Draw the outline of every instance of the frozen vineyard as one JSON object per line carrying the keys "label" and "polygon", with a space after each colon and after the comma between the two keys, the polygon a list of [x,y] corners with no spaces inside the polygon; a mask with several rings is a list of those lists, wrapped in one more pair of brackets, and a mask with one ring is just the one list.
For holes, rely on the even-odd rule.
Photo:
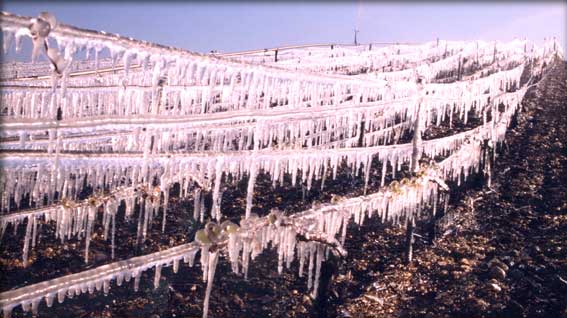
{"label": "frozen vineyard", "polygon": [[[202,55],[103,32],[88,31],[59,23],[47,13],[34,19],[2,13],[0,25],[3,33],[4,50],[19,50],[23,41],[32,41],[32,59],[40,62],[3,64],[2,69],[0,151],[0,236],[9,229],[23,232],[22,257],[24,267],[41,231],[49,225],[55,228],[53,240],[84,239],[84,262],[89,263],[89,247],[94,224],[100,221],[114,257],[116,224],[114,219],[120,206],[125,206],[125,218],[138,224],[137,237],[146,238],[149,224],[158,216],[165,231],[170,189],[179,186],[180,197],[194,202],[194,219],[224,221],[221,206],[223,190],[244,178],[248,180],[245,214],[239,223],[208,224],[197,241],[0,293],[0,305],[6,318],[16,307],[37,312],[43,299],[48,306],[82,293],[109,290],[112,280],[119,286],[133,278],[137,290],[142,272],[153,268],[157,287],[163,266],[172,266],[176,273],[181,260],[192,266],[198,252],[206,288],[203,316],[207,316],[208,301],[219,256],[226,255],[234,271],[247,277],[249,262],[269,246],[277,250],[280,273],[298,259],[300,276],[307,275],[308,286],[316,296],[321,264],[330,252],[342,254],[348,222],[360,223],[371,217],[400,224],[431,215],[424,210],[436,208],[448,183],[459,183],[482,166],[486,144],[500,144],[526,90],[545,74],[547,64],[562,52],[555,41],[548,41],[540,48],[525,40],[506,43],[436,41],[419,45],[306,47],[280,51],[278,60],[273,53],[253,53],[221,57]],[[382,166],[380,191],[356,197],[335,197],[332,201],[292,215],[274,210],[261,217],[252,212],[255,183],[259,174],[268,174],[275,186],[286,177],[310,190],[314,182],[336,177],[338,170],[345,167],[369,180],[371,162],[378,162]],[[466,125],[470,116],[483,119],[481,125],[440,138],[425,140],[421,137],[430,127],[453,127],[455,120]],[[398,172],[408,167],[415,177],[386,183],[386,174],[395,179]],[[204,197],[212,194],[212,209],[205,208]],[[85,188],[93,189],[91,196],[83,198]]]}

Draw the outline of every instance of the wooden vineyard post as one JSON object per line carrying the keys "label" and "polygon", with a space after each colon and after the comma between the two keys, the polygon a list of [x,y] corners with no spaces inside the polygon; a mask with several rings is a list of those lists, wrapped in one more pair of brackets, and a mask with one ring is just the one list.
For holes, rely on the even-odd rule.
{"label": "wooden vineyard post", "polygon": [[428,225],[428,230],[427,230],[429,242],[433,245],[437,237],[437,224],[441,219],[444,215],[443,209],[438,206],[443,202],[448,200],[446,193],[442,193],[437,197],[435,197],[433,205],[432,217]]}
{"label": "wooden vineyard post", "polygon": [[475,42],[476,46],[476,62],[478,65],[479,61],[479,45],[478,41]]}
{"label": "wooden vineyard post", "polygon": [[416,117],[414,123],[414,134],[412,142],[412,146],[413,148],[412,152],[411,171],[415,173],[419,168],[419,161],[421,152],[419,148],[421,144],[422,140],[421,134],[420,115],[420,110],[421,106],[420,103],[417,107]]}
{"label": "wooden vineyard post", "polygon": [[417,93],[418,95],[417,100],[416,113],[414,123],[414,134],[412,142],[413,151],[412,152],[411,171],[415,173],[419,171],[419,162],[421,155],[421,151],[420,147],[422,143],[423,117],[421,105],[422,104],[423,94],[424,85],[422,77],[418,77],[417,82]]}
{"label": "wooden vineyard post", "polygon": [[329,296],[331,286],[333,282],[333,278],[337,273],[339,269],[338,263],[342,260],[333,253],[329,253],[327,259],[322,263],[321,267],[321,271],[320,282],[319,281],[317,296],[315,302],[315,306],[318,317],[328,317],[329,305],[331,304],[331,300]]}
{"label": "wooden vineyard post", "polygon": [[462,56],[460,54],[459,56],[459,60],[457,74],[457,80],[460,81],[462,76],[463,60]]}
{"label": "wooden vineyard post", "polygon": [[527,40],[526,43],[524,45],[524,53],[527,53]]}
{"label": "wooden vineyard post", "polygon": [[357,147],[363,147],[364,145],[364,139],[365,125],[365,121],[366,120],[362,119],[359,129],[357,145]]}
{"label": "wooden vineyard post", "polygon": [[406,243],[405,256],[405,260],[406,264],[410,264],[412,262],[413,256],[414,231],[415,226],[413,217],[409,217],[407,222],[406,231]]}
{"label": "wooden vineyard post", "polygon": [[492,170],[491,172],[492,167],[493,149],[492,143],[489,139],[485,139],[483,143],[483,173],[485,181],[487,187],[491,188]]}

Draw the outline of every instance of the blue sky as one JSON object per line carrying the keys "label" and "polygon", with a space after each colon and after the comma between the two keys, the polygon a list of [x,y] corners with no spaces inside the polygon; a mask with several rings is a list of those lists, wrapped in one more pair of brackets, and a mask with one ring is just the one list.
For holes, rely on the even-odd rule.
{"label": "blue sky", "polygon": [[62,22],[80,27],[110,32],[199,52],[219,51],[228,52],[296,44],[323,43],[351,43],[353,39],[353,28],[360,29],[359,42],[425,42],[437,38],[453,40],[511,40],[516,37],[525,37],[540,44],[544,37],[556,36],[564,48],[566,47],[566,28],[567,0],[550,2],[454,2],[326,2],[322,1],[305,3],[297,2],[184,2],[130,1],[114,3],[110,2],[28,1],[3,1],[2,10],[21,15],[35,16],[42,11],[50,11]]}

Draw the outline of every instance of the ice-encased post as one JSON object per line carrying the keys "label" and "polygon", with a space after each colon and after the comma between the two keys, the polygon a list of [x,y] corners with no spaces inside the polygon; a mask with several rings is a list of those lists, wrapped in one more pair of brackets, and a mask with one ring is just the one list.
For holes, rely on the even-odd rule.
{"label": "ice-encased post", "polygon": [[458,63],[457,76],[457,80],[460,81],[461,79],[462,70],[463,66],[463,60],[461,55],[459,55]]}
{"label": "ice-encased post", "polygon": [[422,109],[421,105],[423,97],[422,93],[423,91],[423,79],[418,77],[418,85],[416,107],[414,123],[414,134],[412,142],[412,149],[411,171],[415,173],[419,171],[419,162],[422,152],[420,148],[422,143],[423,118],[422,113],[421,115]]}
{"label": "ice-encased post", "polygon": [[492,175],[492,168],[493,148],[492,143],[490,139],[485,139],[483,142],[483,173],[485,182],[487,187],[491,187]]}
{"label": "ice-encased post", "polygon": [[414,221],[413,217],[409,217],[407,222],[406,235],[406,241],[405,260],[406,264],[410,264],[412,262],[413,256],[414,231]]}
{"label": "ice-encased post", "polygon": [[250,216],[253,204],[254,187],[255,185],[257,174],[257,165],[254,161],[251,165],[249,173],[249,177],[247,190],[246,205],[245,216],[246,220]]}
{"label": "ice-encased post", "polygon": [[363,147],[364,143],[364,138],[365,128],[366,130],[365,123],[366,125],[365,119],[362,119],[359,126],[358,133],[357,147]]}

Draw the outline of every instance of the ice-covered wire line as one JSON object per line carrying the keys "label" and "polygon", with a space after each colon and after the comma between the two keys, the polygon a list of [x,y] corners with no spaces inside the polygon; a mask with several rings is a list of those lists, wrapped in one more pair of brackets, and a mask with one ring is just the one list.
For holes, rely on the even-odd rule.
{"label": "ice-covered wire line", "polygon": [[[418,204],[429,200],[436,192],[435,176],[426,173],[412,182],[362,198],[345,199],[333,204],[316,208],[288,217],[279,214],[279,219],[274,225],[268,221],[268,217],[250,219],[242,222],[239,232],[230,236],[224,246],[234,270],[238,273],[241,262],[242,272],[246,275],[250,261],[271,244],[278,249],[280,274],[285,263],[288,269],[293,259],[298,258],[300,262],[299,275],[303,276],[304,264],[308,263],[309,287],[316,293],[322,258],[324,251],[320,245],[309,241],[300,243],[298,235],[309,240],[313,238],[318,241],[335,242],[340,245],[335,236],[341,231],[344,240],[347,225],[352,216],[359,224],[364,218],[360,213],[375,213],[386,219],[396,220],[412,213]],[[129,281],[131,277],[135,278],[135,290],[137,290],[142,272],[148,269],[155,268],[154,286],[158,286],[162,267],[173,265],[174,272],[177,272],[180,260],[184,259],[192,265],[199,246],[193,242],[162,251],[102,266],[97,268],[9,291],[0,294],[0,305],[6,318],[16,306],[21,305],[24,311],[32,310],[35,314],[43,298],[50,307],[55,297],[61,302],[67,297],[103,289],[107,294],[112,280],[116,280],[118,287],[124,280]],[[205,272],[215,269],[209,267],[208,259],[212,254],[208,247],[201,246],[201,260],[203,267],[205,281],[213,278]],[[290,222],[295,226],[284,226]],[[390,211],[386,214],[388,205]],[[412,204],[408,198],[414,200]]]}
{"label": "ice-covered wire line", "polygon": [[[60,139],[64,150],[80,149],[81,141],[79,137],[83,136],[86,142],[99,140],[104,143],[105,148],[111,140],[114,151],[140,151],[146,137],[164,141],[169,146],[161,145],[162,149],[193,151],[202,151],[206,148],[214,152],[229,146],[228,150],[238,145],[234,150],[269,147],[272,142],[281,146],[287,144],[296,147],[320,134],[334,135],[341,131],[347,133],[356,131],[364,120],[366,133],[378,131],[389,127],[399,120],[412,120],[415,102],[414,98],[407,98],[394,103],[376,103],[356,106],[323,108],[319,106],[309,110],[254,112],[219,114],[208,116],[188,116],[176,118],[165,118],[146,116],[128,119],[105,117],[89,120],[36,121],[32,124],[28,121],[1,122],[3,139],[0,143],[0,149],[27,149],[46,150],[49,144],[49,138],[45,135],[45,131],[54,130]],[[451,113],[445,117],[461,115],[464,109],[455,103],[447,104],[451,99],[427,98],[426,100],[430,112],[440,114],[443,110]],[[487,94],[474,98],[470,103],[484,104],[494,94]],[[472,105],[464,106],[477,112],[483,107]],[[137,146],[125,147],[132,138]],[[97,145],[89,143],[85,145],[92,149]],[[307,142],[306,146],[314,146],[318,144]]]}
{"label": "ice-covered wire line", "polygon": [[[128,220],[133,216],[136,203],[141,206],[145,205],[145,209],[140,209],[139,218],[143,219],[142,227],[138,227],[138,235],[145,238],[149,221],[156,212],[156,205],[160,203],[161,195],[159,188],[151,189],[143,185],[135,187],[120,187],[108,193],[93,194],[88,198],[81,201],[77,201],[71,198],[63,198],[59,204],[30,210],[26,210],[0,216],[0,240],[4,234],[8,225],[12,226],[15,232],[20,224],[27,223],[23,248],[23,265],[27,266],[30,247],[34,248],[41,230],[41,223],[49,223],[53,221],[55,225],[55,238],[62,242],[73,237],[80,239],[85,238],[85,262],[88,263],[90,242],[97,214],[102,213],[103,236],[107,241],[110,237],[112,259],[114,259],[115,235],[116,224],[115,219],[120,206],[124,201],[125,211],[124,217]],[[164,211],[168,205],[163,201]],[[147,202],[140,202],[141,197]]]}
{"label": "ice-covered wire line", "polygon": [[[214,197],[218,196],[217,190],[223,174],[239,178],[247,174],[250,178],[249,188],[253,189],[256,174],[263,171],[270,175],[274,183],[283,181],[283,174],[291,174],[293,184],[299,175],[302,182],[310,188],[313,180],[318,180],[331,170],[335,176],[340,165],[343,161],[355,171],[363,166],[366,175],[373,159],[377,159],[391,166],[393,171],[399,170],[400,165],[411,161],[414,147],[411,143],[404,144],[356,148],[336,148],[323,151],[317,148],[293,149],[269,149],[260,150],[183,153],[151,153],[147,152],[129,153],[68,153],[60,152],[49,155],[44,153],[33,153],[5,152],[1,153],[3,165],[0,180],[4,200],[14,197],[16,201],[27,194],[31,194],[31,200],[36,202],[45,196],[52,197],[57,193],[79,193],[83,185],[71,180],[83,180],[85,177],[94,188],[104,188],[112,186],[112,180],[127,180],[132,183],[147,182],[157,178],[167,185],[171,175],[197,177],[214,186]],[[418,149],[430,157],[447,154],[454,151],[469,134],[487,130],[483,126],[474,130],[439,139],[425,141]],[[505,93],[494,99],[507,105],[518,102],[518,93]],[[6,207],[9,201],[4,201],[2,207]],[[90,176],[94,171],[97,178]],[[248,198],[248,211],[251,202]]]}
{"label": "ice-covered wire line", "polygon": [[497,69],[499,69],[508,64],[521,63],[527,58],[531,59],[535,57],[535,53],[520,50],[514,45],[516,41],[502,44],[503,48],[496,53],[487,53],[480,55],[475,52],[464,53],[453,55],[437,61],[422,63],[414,67],[390,72],[369,72],[357,75],[355,77],[362,78],[373,79],[381,81],[393,81],[410,80],[415,77],[416,73],[420,74],[429,82],[434,82],[445,77],[449,74],[455,74],[451,77],[461,74],[468,69],[480,69],[479,73],[491,66]]}
{"label": "ice-covered wire line", "polygon": [[[290,72],[279,68],[229,61],[209,56],[205,56],[182,50],[100,32],[85,30],[61,24],[49,31],[48,37],[56,40],[60,49],[64,47],[64,57],[66,63],[72,62],[75,52],[83,49],[89,52],[94,51],[96,59],[101,49],[108,49],[113,59],[122,59],[127,70],[130,63],[135,60],[145,64],[151,63],[152,69],[144,72],[155,87],[162,76],[172,77],[178,74],[177,78],[167,80],[185,80],[187,68],[191,67],[199,72],[197,79],[203,82],[212,82],[229,80],[238,76],[242,78],[247,87],[247,94],[252,98],[257,93],[252,82],[279,81],[289,83],[289,87],[297,94],[303,97],[299,86],[303,84],[321,88],[336,84],[341,90],[352,89],[364,90],[376,88],[376,82],[339,76],[323,75],[304,72]],[[30,18],[22,17],[3,12],[0,25],[4,33],[5,45],[8,49],[12,40],[16,42],[17,49],[23,36],[30,36]],[[63,87],[68,76],[63,69]]]}
{"label": "ice-covered wire line", "polygon": [[321,49],[348,48],[355,50],[363,51],[367,49],[369,45],[380,46],[385,46],[396,45],[402,47],[409,47],[422,45],[424,43],[412,42],[371,42],[369,43],[359,44],[359,45],[339,43],[323,43],[313,44],[291,45],[283,45],[278,47],[232,52],[213,52],[209,54],[224,57],[233,57],[237,58],[240,57],[245,58],[249,56],[253,58],[259,56],[266,56],[272,52],[276,51],[281,52],[292,51],[290,56],[294,56],[296,50],[302,55],[308,55],[310,49]]}
{"label": "ice-covered wire line", "polygon": [[[118,130],[113,140],[121,136],[130,139],[136,136],[149,136],[137,132],[140,128],[149,129],[161,135],[151,137],[163,139],[164,135],[174,136],[188,148],[193,135],[202,136],[213,134],[224,140],[220,144],[229,145],[238,140],[242,143],[242,136],[255,139],[254,145],[266,145],[272,133],[266,134],[268,130],[278,131],[277,137],[291,133],[292,138],[306,139],[306,134],[318,134],[317,130],[326,129],[328,134],[332,134],[330,127],[341,127],[336,124],[341,122],[347,131],[351,131],[365,121],[366,132],[386,128],[395,121],[396,117],[412,118],[416,103],[415,96],[401,97],[391,101],[380,101],[363,104],[354,103],[334,106],[301,107],[297,109],[275,108],[260,110],[249,110],[231,111],[213,114],[192,115],[175,113],[158,115],[151,114],[119,113],[114,109],[122,105],[117,101],[109,105],[106,101],[95,114],[90,106],[93,101],[105,101],[100,92],[92,95],[87,91],[74,94],[71,103],[65,99],[46,99],[44,93],[32,93],[22,90],[18,92],[2,95],[6,105],[16,105],[11,108],[15,112],[31,118],[16,119],[0,123],[2,138],[18,138],[22,147],[29,143],[32,149],[45,149],[45,130],[55,130],[57,138],[61,138],[64,145],[67,136],[75,138],[77,132],[90,128],[89,134],[104,129],[111,135],[113,130]],[[523,70],[523,64],[516,68],[464,83],[440,84],[426,84],[421,101],[427,106],[428,112],[437,114],[437,124],[447,111],[450,118],[454,112],[466,116],[471,109],[481,110],[481,106],[507,86],[516,83]],[[54,105],[63,105],[62,120],[46,120],[43,115],[38,115],[39,111],[49,112],[51,116],[56,111]],[[4,140],[12,143],[9,147],[3,141],[1,147],[13,149],[19,145],[12,140]],[[43,148],[34,146],[34,138]],[[128,136],[123,133],[131,129],[132,135]],[[85,118],[85,114],[93,114],[92,118]],[[281,145],[283,140],[273,140]],[[133,98],[130,102],[134,103],[139,100]],[[395,94],[395,90],[386,94]],[[218,126],[225,124],[225,129]],[[104,115],[95,116],[99,112]],[[250,146],[249,141],[244,144]]]}
{"label": "ice-covered wire line", "polygon": [[[218,54],[216,55],[239,61],[246,61],[254,63],[274,65],[290,69],[310,69],[318,65],[322,65],[321,61],[334,66],[345,60],[349,60],[361,56],[375,56],[387,54],[394,54],[401,59],[405,59],[409,62],[423,62],[425,59],[420,60],[419,52],[430,51],[431,43],[370,43],[358,46],[348,45],[327,44],[323,45],[309,45],[293,47],[287,47],[253,51],[240,53]],[[452,41],[450,44],[452,49],[460,43]],[[331,70],[331,67],[318,70]],[[358,60],[358,64],[365,63],[361,60]],[[450,50],[446,52],[450,55]],[[449,45],[449,43],[443,42],[445,44]]]}
{"label": "ice-covered wire line", "polygon": [[[385,95],[403,97],[410,87],[403,85],[397,88],[399,82],[394,82],[387,88],[383,82],[354,80],[348,77],[322,77],[312,78],[295,72],[281,73],[281,69],[272,74],[263,69],[257,70],[250,66],[238,68],[225,65],[226,61],[221,60],[201,61],[185,61],[179,57],[161,56],[149,60],[151,65],[139,74],[132,72],[110,76],[116,79],[115,89],[103,88],[90,93],[73,94],[73,98],[67,98],[66,89],[60,94],[41,92],[29,97],[21,103],[16,93],[11,98],[10,107],[19,107],[33,101],[33,106],[7,109],[4,116],[16,118],[34,118],[41,117],[53,119],[58,116],[60,106],[64,118],[68,116],[93,116],[92,109],[99,109],[97,112],[128,116],[149,113],[170,116],[244,109],[265,109],[269,107],[287,105],[292,108],[302,105],[336,104],[349,102],[348,95],[356,103],[366,102],[379,99]],[[66,35],[76,36],[72,28],[60,25],[49,33],[66,44],[67,55],[72,56],[76,46],[98,48],[108,46],[114,52],[123,51],[125,63],[135,55],[147,55],[141,53],[140,48],[131,48],[123,43],[143,43],[121,38],[115,38],[91,32],[81,32],[87,39],[80,40],[66,37]],[[29,29],[23,28],[18,29],[13,26],[5,26],[8,33],[15,32],[20,37],[26,35]],[[5,24],[17,18],[8,14]],[[148,44],[142,47],[149,49],[155,47]],[[142,84],[149,89],[136,88]],[[168,82],[162,86],[163,76]],[[95,75],[92,80],[96,81],[101,80]],[[178,85],[190,85],[189,89]],[[89,106],[89,111],[80,111]],[[83,87],[89,84],[82,82]]]}
{"label": "ice-covered wire line", "polygon": [[507,58],[512,55],[518,55],[529,54],[528,50],[533,49],[533,44],[523,41],[516,40],[508,43],[478,41],[472,42],[429,42],[423,45],[411,47],[407,52],[399,54],[399,46],[390,46],[372,51],[356,52],[341,49],[318,52],[309,52],[309,55],[293,60],[287,60],[283,62],[271,62],[267,63],[295,69],[307,69],[320,72],[346,74],[354,74],[363,73],[358,77],[365,78],[395,79],[412,78],[414,70],[423,71],[428,69],[427,79],[433,79],[441,73],[456,69],[460,63],[472,62],[478,64],[492,63]]}
{"label": "ice-covered wire line", "polygon": [[[229,153],[223,153],[219,156],[222,161],[220,161],[216,158],[217,163],[211,167],[211,161],[206,162],[208,163],[203,162],[203,159],[198,160],[199,155],[197,154],[196,156],[192,154],[187,155],[179,154],[168,154],[168,156],[174,156],[171,158],[180,158],[185,159],[185,164],[191,164],[193,170],[197,169],[198,171],[200,168],[199,176],[203,179],[207,180],[206,176],[205,171],[209,172],[208,175],[210,178],[214,171],[215,179],[220,179],[223,172],[227,172],[234,175],[241,175],[244,173],[250,174],[250,171],[256,171],[258,170],[249,158],[245,160],[244,168],[242,168],[242,163],[240,163],[237,165],[233,164],[229,165],[224,163],[226,158],[233,160],[238,159],[237,162],[242,162],[239,158],[241,155],[237,153],[236,155]],[[290,154],[285,153],[286,150],[282,150],[281,154],[286,158],[291,156],[290,161],[286,164],[280,164],[278,156],[268,157],[274,160],[267,161],[275,162],[276,167],[280,166],[287,167],[290,167],[290,162],[296,162],[291,165],[293,167],[300,167],[303,171],[303,180],[305,181],[305,177],[307,172],[305,168],[308,167],[310,171],[309,172],[309,177],[307,180],[310,186],[310,181],[314,176],[318,177],[320,175],[319,168],[322,167],[327,168],[328,161],[327,157],[319,158],[325,161],[319,160],[313,161],[313,158],[318,157],[316,153],[312,154],[302,151],[301,153],[307,154],[307,158],[311,158],[310,163],[305,163],[305,160],[300,156],[296,158],[293,158],[294,152]],[[139,178],[136,180],[149,180],[150,176],[148,176],[148,167],[152,165],[147,162],[148,160],[155,152],[152,148],[152,143],[158,140],[152,140],[147,137],[144,143],[144,157],[136,159],[132,159],[132,161],[137,161],[141,163],[141,166],[137,168],[136,173],[132,174],[132,176],[136,176]],[[502,82],[495,81],[493,78],[486,78],[477,81],[481,83],[481,84],[477,89],[479,92],[487,88],[494,92],[499,91],[493,87],[502,86]],[[60,150],[58,145],[60,144],[59,136],[56,136],[56,132],[51,129],[49,134],[51,142],[47,145],[51,147],[48,152],[52,153],[55,147],[56,158],[58,158]],[[353,154],[351,153],[347,160],[352,166],[353,161],[356,163],[355,167],[359,167],[365,160],[369,158],[372,154],[364,156],[359,156],[361,155],[355,153],[353,158]],[[511,78],[509,75],[501,77],[507,79],[507,82],[519,82],[519,75],[521,75],[521,71],[523,70],[523,66],[508,72],[501,72],[503,73],[512,74]],[[336,163],[332,164],[334,170],[336,169],[337,159],[343,158],[345,154],[341,154],[340,151],[345,151],[340,149],[338,154],[336,149],[331,153],[335,155],[331,160]],[[466,89],[469,94],[474,94],[475,90],[470,89],[475,86],[469,83],[465,86],[463,86],[459,83],[457,84],[462,86],[460,90]],[[18,184],[18,188],[14,188],[12,191],[4,192],[4,200],[6,200],[6,193],[11,193],[7,196],[15,195],[15,191],[19,191],[22,181],[21,177],[19,177],[20,182]],[[276,168],[276,174],[271,174],[275,181],[280,177],[281,177],[284,170],[277,171],[278,169]],[[387,157],[388,161],[393,162],[392,165],[394,167],[396,166],[395,162],[399,160],[393,160],[391,155],[386,156],[382,154],[381,158]],[[5,186],[10,184],[10,182],[4,182],[6,181],[5,177],[10,175],[10,173],[4,174],[4,178],[0,178],[1,183]],[[129,174],[124,169],[124,164],[120,164],[118,169],[119,173],[125,174],[123,173]],[[53,158],[48,161],[51,163],[55,163],[54,168],[57,170],[60,162],[58,159],[53,162]],[[114,156],[118,159],[125,156],[128,157],[128,154],[117,154]],[[394,156],[399,158],[399,151],[394,148],[400,148],[397,146],[391,149],[398,153]],[[292,169],[293,179],[295,180],[295,168],[287,169],[288,171]],[[231,166],[234,168],[229,168],[229,170],[223,170],[223,166]],[[54,189],[59,189],[62,184],[62,180],[58,187],[56,182]],[[466,114],[468,110],[465,104],[464,112],[461,110],[461,114],[465,113]],[[5,160],[6,167],[11,165],[9,160]],[[271,164],[261,164],[260,166],[264,165],[264,170],[266,165],[273,166],[273,163]],[[111,166],[114,173],[116,172],[116,166]],[[113,154],[108,154],[104,156],[109,158],[113,156]],[[436,84],[437,87],[441,87],[445,85],[440,84]],[[244,157],[250,157],[244,151]],[[194,160],[191,161],[192,157],[197,157],[196,161]],[[160,172],[154,172],[159,174],[151,176],[159,176]],[[40,178],[35,178],[35,176],[29,176],[37,180]],[[315,175],[313,174],[314,170],[318,170]],[[203,157],[208,157],[208,154],[204,154]],[[123,175],[119,175],[120,178],[126,177]],[[368,151],[361,151],[361,153],[365,153]],[[438,112],[438,117],[440,113],[445,113],[443,112]],[[96,155],[91,155],[91,157],[96,157]],[[54,180],[51,178],[52,185]],[[177,168],[180,166],[176,165],[174,166]],[[299,164],[299,162],[303,162],[303,164]],[[100,165],[97,169],[101,169]],[[34,180],[31,184],[35,184]],[[31,188],[27,193],[31,192]],[[49,197],[53,197],[51,193]],[[402,156],[403,158],[408,157],[406,156]],[[137,142],[134,140],[130,142]],[[149,161],[155,161],[153,159]],[[317,169],[313,169],[314,166]],[[23,177],[24,181],[26,177]],[[58,125],[60,123],[55,123]],[[115,162],[117,160],[112,160]],[[63,155],[60,156],[63,158]],[[189,158],[189,161],[186,159]],[[139,159],[143,159],[142,161]],[[155,165],[156,163],[152,163]],[[44,171],[47,169],[43,169]],[[104,169],[106,173],[106,169]],[[35,173],[35,171],[31,173]],[[465,121],[466,123],[466,116]],[[304,165],[307,164],[308,166]]]}
{"label": "ice-covered wire line", "polygon": [[[314,90],[309,87],[304,87],[310,98],[299,100],[291,94],[287,86],[271,82],[267,85],[262,86],[260,96],[253,105],[248,97],[239,96],[235,99],[224,99],[233,92],[243,93],[236,83],[222,83],[215,85],[201,85],[179,86],[168,84],[158,90],[159,103],[155,103],[156,91],[151,83],[136,83],[142,76],[131,71],[129,83],[125,86],[120,75],[111,75],[109,83],[100,83],[103,79],[94,76],[92,80],[82,80],[72,85],[68,84],[66,94],[54,94],[48,83],[44,86],[11,85],[5,86],[0,96],[5,107],[2,112],[3,118],[18,120],[35,119],[54,120],[59,117],[64,120],[69,120],[104,116],[125,117],[145,115],[160,115],[166,117],[192,116],[198,114],[210,114],[218,112],[268,110],[305,108],[338,106],[340,104],[351,105],[359,105],[378,100],[385,102],[403,99],[415,94],[415,85],[405,80],[395,80],[383,87],[379,85],[374,92],[370,91],[355,92],[351,90],[337,94],[334,86],[326,90]],[[487,77],[503,80],[508,72],[500,72]],[[442,89],[446,91],[455,90],[455,85],[449,84]],[[404,76],[415,77],[415,69]],[[481,79],[476,79],[473,83],[482,83]],[[426,69],[417,72],[426,75]],[[506,63],[521,61],[517,58]]]}
{"label": "ice-covered wire line", "polygon": [[37,316],[38,306],[44,298],[48,307],[52,307],[55,297],[61,303],[67,298],[87,292],[91,293],[102,290],[108,295],[111,280],[115,280],[118,287],[125,281],[129,282],[134,277],[134,288],[137,292],[142,273],[146,270],[155,267],[167,266],[173,263],[175,273],[181,260],[192,266],[195,255],[199,249],[195,243],[189,243],[162,251],[101,266],[93,269],[43,282],[26,286],[18,289],[0,293],[0,304],[5,318],[10,317],[14,307],[21,305],[24,311],[32,310]]}

